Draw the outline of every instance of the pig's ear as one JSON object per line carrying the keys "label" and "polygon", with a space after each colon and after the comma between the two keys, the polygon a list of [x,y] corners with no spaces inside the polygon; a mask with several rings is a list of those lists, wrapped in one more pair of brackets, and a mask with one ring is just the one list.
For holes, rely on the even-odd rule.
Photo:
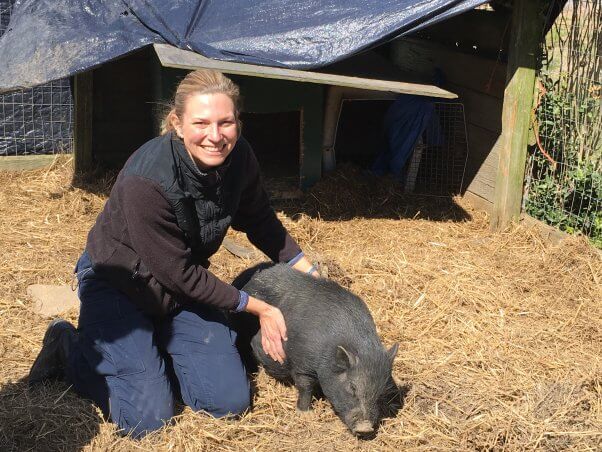
{"label": "pig's ear", "polygon": [[387,351],[387,355],[392,363],[398,351],[399,345],[400,344],[396,343],[388,350]]}
{"label": "pig's ear", "polygon": [[336,352],[335,362],[337,367],[342,372],[347,370],[357,363],[357,359],[354,355],[349,352],[342,346],[338,346]]}

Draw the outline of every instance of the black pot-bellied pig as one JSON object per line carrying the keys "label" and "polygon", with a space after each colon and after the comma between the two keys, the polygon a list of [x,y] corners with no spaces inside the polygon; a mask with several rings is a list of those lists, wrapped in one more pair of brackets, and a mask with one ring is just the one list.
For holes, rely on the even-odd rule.
{"label": "black pot-bellied pig", "polygon": [[288,340],[283,344],[286,355],[285,362],[281,364],[269,357],[262,348],[260,330],[251,338],[251,345],[255,357],[264,367],[268,374],[279,380],[293,383],[299,392],[297,404],[298,409],[303,411],[311,409],[312,395],[321,391],[331,403],[335,411],[353,433],[360,436],[369,435],[373,432],[388,403],[398,395],[397,388],[392,378],[392,363],[398,348],[397,344],[386,350],[379,339],[373,319],[365,303],[358,297],[331,280],[313,277],[293,269],[284,264],[268,265],[262,264],[241,274],[232,284],[251,295],[280,308],[286,323]]}

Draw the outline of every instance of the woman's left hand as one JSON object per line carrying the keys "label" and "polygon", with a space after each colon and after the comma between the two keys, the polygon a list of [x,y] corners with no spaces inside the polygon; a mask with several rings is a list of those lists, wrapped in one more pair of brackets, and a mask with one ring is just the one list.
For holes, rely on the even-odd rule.
{"label": "woman's left hand", "polygon": [[250,296],[246,311],[258,316],[260,324],[262,345],[264,352],[274,360],[282,364],[286,357],[283,345],[283,341],[287,341],[287,331],[285,321],[280,309],[254,297]]}

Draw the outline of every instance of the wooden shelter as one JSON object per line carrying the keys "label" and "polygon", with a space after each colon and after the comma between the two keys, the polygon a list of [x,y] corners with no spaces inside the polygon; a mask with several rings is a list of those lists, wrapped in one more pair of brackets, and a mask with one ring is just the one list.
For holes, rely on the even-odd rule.
{"label": "wooden shelter", "polygon": [[[76,124],[90,123],[91,127],[78,128],[82,136],[76,131],[78,142],[76,148],[82,159],[80,163],[84,167],[92,162],[119,165],[142,143],[158,132],[163,106],[168,103],[178,82],[188,71],[198,68],[213,68],[228,74],[241,88],[243,96],[243,122],[246,136],[253,132],[252,142],[263,167],[274,163],[289,176],[296,172],[299,186],[306,189],[318,180],[321,174],[324,112],[324,103],[331,87],[343,87],[361,92],[407,93],[445,98],[456,98],[453,93],[432,85],[374,78],[353,76],[323,72],[303,71],[211,60],[196,53],[157,43],[151,48],[106,64],[99,68],[76,77]],[[369,54],[350,58],[352,65],[367,66],[366,59],[379,61],[381,70],[384,65],[394,66],[386,60]],[[260,130],[263,125],[269,132],[269,139],[265,138],[266,133],[253,133]],[[85,111],[80,111],[79,104],[86,105]]]}
{"label": "wooden shelter", "polygon": [[[75,153],[77,169],[84,169],[94,164],[122,164],[132,151],[158,132],[162,107],[172,95],[176,84],[186,71],[201,67],[218,69],[229,74],[240,85],[244,97],[245,135],[269,128],[269,140],[259,135],[253,139],[262,142],[266,157],[258,156],[262,166],[274,161],[277,171],[287,176],[297,177],[300,188],[307,188],[320,179],[332,121],[328,106],[347,89],[370,98],[370,92],[411,94],[449,99],[456,97],[465,105],[469,151],[463,194],[479,206],[493,212],[493,225],[500,228],[519,216],[535,73],[535,56],[545,18],[541,16],[540,0],[514,0],[513,9],[477,9],[432,26],[408,38],[399,38],[369,52],[318,71],[300,71],[211,60],[197,54],[165,45],[156,45],[75,77]],[[429,83],[435,70],[445,73],[446,82],[442,89]]]}

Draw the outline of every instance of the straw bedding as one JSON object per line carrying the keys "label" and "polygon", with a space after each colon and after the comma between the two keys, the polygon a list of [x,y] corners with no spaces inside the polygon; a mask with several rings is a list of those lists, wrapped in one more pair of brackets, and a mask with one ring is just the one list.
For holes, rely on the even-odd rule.
{"label": "straw bedding", "polygon": [[[401,344],[393,369],[405,406],[392,418],[384,420],[375,439],[366,442],[352,437],[324,399],[314,402],[314,411],[303,415],[295,412],[296,390],[274,382],[262,371],[256,376],[255,408],[239,420],[216,420],[182,407],[172,424],[140,441],[122,438],[90,402],[80,399],[59,382],[28,391],[25,378],[38,351],[48,321],[34,313],[25,289],[30,283],[69,284],[74,264],[84,245],[87,232],[106,199],[112,179],[105,176],[72,183],[72,161],[60,156],[49,169],[17,173],[0,173],[1,242],[0,273],[0,450],[320,450],[601,450],[602,440],[602,257],[582,238],[570,238],[556,245],[546,243],[537,229],[517,225],[501,233],[490,232],[486,215],[472,210],[463,201],[403,196],[393,181],[367,179],[353,167],[343,168],[326,178],[300,200],[275,203],[283,222],[311,258],[319,262],[327,274],[359,295],[369,304],[385,346]],[[223,249],[212,260],[212,271],[227,281],[256,261],[236,258]],[[232,239],[246,245],[243,235],[232,233]],[[75,322],[78,314],[72,311],[66,316]]]}

